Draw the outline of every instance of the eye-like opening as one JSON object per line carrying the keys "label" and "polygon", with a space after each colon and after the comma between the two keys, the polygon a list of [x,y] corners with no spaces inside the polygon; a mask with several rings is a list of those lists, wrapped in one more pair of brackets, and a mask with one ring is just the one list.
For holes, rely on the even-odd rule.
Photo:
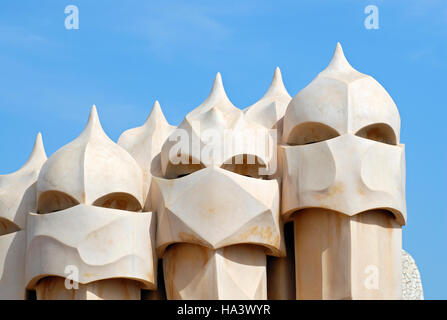
{"label": "eye-like opening", "polygon": [[79,202],[75,199],[69,195],[64,192],[53,190],[43,192],[43,193],[39,195],[37,210],[39,214],[45,214],[63,210],[70,208],[79,204]]}
{"label": "eye-like opening", "polygon": [[126,193],[115,192],[117,193],[111,193],[104,196],[96,200],[93,204],[95,206],[113,209],[123,210],[136,212],[141,211],[142,208],[140,203],[133,195]]}
{"label": "eye-like opening", "polygon": [[249,177],[256,178],[265,178],[266,176],[260,174],[262,167],[265,171],[266,166],[264,162],[258,157],[254,155],[250,154],[241,154],[237,155],[226,161],[224,163],[221,168],[235,173]]}
{"label": "eye-like opening", "polygon": [[205,168],[205,167],[201,162],[196,159],[195,159],[190,156],[188,159],[187,163],[183,163],[181,162],[177,164],[174,164],[170,162],[169,163],[166,170],[165,178],[170,179],[174,179],[183,177],[200,170]]}
{"label": "eye-like opening", "polygon": [[0,236],[15,232],[19,231],[20,229],[20,227],[13,222],[8,219],[1,217],[0,218]]}
{"label": "eye-like opening", "polygon": [[292,145],[302,145],[314,143],[331,139],[339,136],[339,133],[334,129],[327,125],[317,122],[307,122],[300,124],[293,128],[286,141],[287,144]]}
{"label": "eye-like opening", "polygon": [[355,134],[360,137],[380,142],[392,145],[397,145],[397,139],[393,129],[388,124],[382,123],[375,123],[377,124],[372,124],[364,127]]}

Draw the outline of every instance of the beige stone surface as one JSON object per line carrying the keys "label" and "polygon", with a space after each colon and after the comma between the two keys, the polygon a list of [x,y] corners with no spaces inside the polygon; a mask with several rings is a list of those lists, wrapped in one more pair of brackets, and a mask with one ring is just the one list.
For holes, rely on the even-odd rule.
{"label": "beige stone surface", "polygon": [[292,98],[287,91],[284,85],[280,69],[276,67],[273,78],[269,88],[262,98],[252,105],[243,110],[249,120],[259,123],[268,128],[278,128],[278,121],[282,119],[286,111],[288,105]]}
{"label": "beige stone surface", "polygon": [[159,258],[158,262],[157,273],[157,289],[155,290],[142,290],[141,293],[141,300],[166,300],[166,293],[164,281],[163,266],[163,260]]}
{"label": "beige stone surface", "polygon": [[[285,88],[280,70],[276,68],[270,86],[262,98],[244,110],[235,107],[226,94],[220,73],[216,75],[210,94],[204,102],[187,114],[178,127],[170,126],[157,100],[143,125],[123,132],[115,144],[102,129],[95,106],[82,133],[47,159],[39,133],[30,157],[23,167],[14,173],[0,176],[0,299],[26,299],[27,290],[35,290],[38,300],[194,299],[419,299],[423,297],[419,273],[413,259],[402,250],[402,227],[407,221],[405,190],[405,147],[400,142],[400,117],[395,103],[383,87],[371,77],[354,70],[345,57],[338,43],[331,62],[312,82],[292,98]],[[67,286],[67,281],[74,277],[79,288]]]}
{"label": "beige stone surface", "polygon": [[[151,178],[152,178],[151,169],[154,159],[160,152],[163,144],[175,128],[168,123],[162,112],[159,102],[157,100],[153,106],[152,111],[142,126],[130,129],[121,134],[117,143],[129,152],[136,160],[142,169],[144,176],[144,198],[147,199],[150,192]],[[150,207],[150,205],[146,205],[145,207]],[[148,212],[151,208],[147,208]]]}
{"label": "beige stone surface", "polygon": [[40,279],[49,276],[58,276],[64,278],[68,275],[65,272],[67,266],[75,266],[79,271],[79,283],[86,284],[96,281],[115,278],[131,279],[140,281],[143,286],[149,289],[155,289],[155,275],[152,241],[155,225],[153,213],[136,213],[120,210],[83,205],[78,205],[68,209],[48,214],[30,214],[28,218],[27,239],[26,274],[26,281],[28,288],[32,289]]}
{"label": "beige stone surface", "polygon": [[296,300],[295,260],[294,245],[294,226],[292,221],[284,225],[284,238],[286,249],[286,257],[281,257],[269,256],[267,262],[267,286],[268,300]]}
{"label": "beige stone surface", "polygon": [[283,163],[282,198],[282,212],[285,220],[293,219],[295,227],[295,241],[296,299],[402,299],[400,252],[402,248],[401,227],[406,223],[404,146],[399,144],[400,119],[396,106],[385,90],[372,77],[361,74],[349,65],[338,43],[334,55],[328,67],[292,99],[284,115],[282,144],[279,149]]}
{"label": "beige stone surface", "polygon": [[[119,138],[117,143],[129,152],[136,160],[142,169],[144,177],[144,202],[143,211],[152,211],[151,194],[151,185],[153,171],[157,172],[161,171],[160,164],[160,153],[162,145],[175,128],[168,123],[161,109],[159,102],[157,100],[153,106],[152,111],[142,126],[130,129],[123,132]],[[142,293],[142,299],[155,300],[165,299],[165,294],[163,284],[163,273],[157,278],[158,286],[157,290],[144,290]]]}
{"label": "beige stone surface", "polygon": [[[150,212],[140,212],[143,206],[144,188],[143,172],[135,159],[124,149],[108,138],[101,127],[95,106],[93,106],[87,125],[79,137],[54,153],[44,164],[37,180],[37,213],[29,213],[27,218],[26,285],[28,289],[36,289],[38,298],[53,299],[139,299],[141,286],[147,289],[156,289],[156,261],[154,248],[155,232],[155,216]],[[67,266],[76,268],[80,289],[73,294],[72,290],[67,290],[64,284]],[[115,293],[107,292],[114,287]]]}
{"label": "beige stone surface", "polygon": [[[241,110],[232,105],[224,90],[220,73],[215,79],[211,92],[206,101],[189,113],[184,120],[162,147],[160,158],[161,164],[160,177],[154,177],[152,181],[152,203],[156,206],[157,216],[157,249],[159,257],[163,258],[164,278],[168,299],[222,299],[231,297],[235,299],[266,299],[266,254],[284,255],[284,248],[279,211],[279,186],[277,180],[264,180],[259,172],[260,167],[268,168],[271,160],[271,154],[277,148],[267,148],[269,152],[260,152],[250,140],[245,139],[247,132],[255,133],[270,141],[270,131],[260,124],[248,119]],[[172,152],[178,141],[170,138],[183,134],[198,141],[199,148],[195,149],[192,144]],[[241,280],[235,285],[235,279],[243,279],[232,269],[239,270],[244,270],[245,278],[258,279],[255,285]],[[199,253],[203,258],[202,263],[208,266],[203,272],[190,271],[197,268]],[[238,150],[221,148],[234,141],[240,142]],[[231,259],[244,256],[249,259],[232,265]],[[211,130],[216,134],[211,142],[205,137]],[[242,155],[240,164],[233,159],[237,155]],[[179,162],[175,157],[186,159],[186,163]],[[249,156],[257,160],[249,164]],[[188,161],[192,159],[200,160],[195,164]],[[257,264],[261,258],[262,266]]]}
{"label": "beige stone surface", "polygon": [[405,158],[403,146],[394,146],[363,138],[350,134],[346,134],[331,139],[311,144],[299,146],[281,146],[284,160],[283,179],[282,210],[286,219],[297,210],[313,207],[319,207],[340,212],[352,216],[364,211],[380,208],[386,209],[394,213],[400,224],[405,224],[406,218],[405,189]]}
{"label": "beige stone surface", "polygon": [[13,173],[0,176],[0,299],[7,299],[22,300],[26,298],[25,279],[25,261],[26,239],[26,231],[22,231],[26,228],[26,216],[29,211],[36,210],[36,182],[41,166],[47,159],[40,132],[36,138],[31,154],[25,164],[17,171]]}
{"label": "beige stone surface", "polygon": [[166,293],[168,299],[177,299],[226,300],[230,299],[239,300],[266,299],[266,256],[262,247],[242,244],[224,247],[216,250],[197,245],[186,243],[179,243],[168,249],[163,259],[165,276]]}
{"label": "beige stone surface", "polygon": [[401,299],[402,292],[401,285],[401,229],[399,224],[391,218],[389,212],[378,210],[362,213],[352,217],[327,210],[314,208],[302,210],[294,216],[295,232],[296,293],[297,299]]}
{"label": "beige stone surface", "polygon": [[389,211],[376,209],[358,214],[352,217],[351,222],[351,266],[352,298],[355,299],[367,300],[402,299],[402,289],[401,282],[402,266],[401,262],[402,238],[402,227]]}
{"label": "beige stone surface", "polygon": [[[345,58],[341,45],[337,44],[334,55],[328,67],[324,70],[307,86],[294,97],[287,109],[284,119],[284,127],[283,138],[285,143],[292,144],[303,144],[317,140],[324,140],[335,135],[350,133],[373,139],[379,139],[391,144],[395,144],[399,141],[400,133],[400,117],[395,103],[383,87],[372,77],[361,73],[354,69]],[[311,130],[315,124],[327,130]]]}
{"label": "beige stone surface", "polygon": [[[282,132],[282,121],[287,107],[292,98],[291,98],[284,85],[280,69],[276,67],[271,84],[267,91],[261,99],[252,105],[243,110],[247,118],[268,128],[275,129],[277,134],[277,140],[280,141]],[[267,268],[268,274],[267,278],[268,282],[268,299],[279,300],[295,300],[294,258],[293,249],[293,224],[291,224],[290,239],[286,238],[287,257],[279,257],[269,256]],[[276,178],[280,183],[282,175],[282,160],[277,156],[276,171],[272,172],[271,178]]]}
{"label": "beige stone surface", "polygon": [[67,208],[75,204],[83,203],[91,205],[108,206],[113,206],[118,209],[134,211],[141,210],[143,199],[143,175],[142,170],[130,154],[111,140],[104,132],[100,123],[95,106],[93,105],[87,125],[79,137],[55,152],[42,167],[37,184],[38,209],[39,213],[46,213]]}
{"label": "beige stone surface", "polygon": [[[268,172],[270,162],[276,150],[275,140],[268,128],[246,117],[242,111],[233,105],[226,95],[223,85],[221,76],[218,72],[214,81],[210,94],[202,104],[187,114],[185,118],[164,144],[160,155],[162,174],[168,178],[172,178],[195,171],[203,167],[228,165],[228,169],[243,174],[254,176],[259,176],[258,167],[264,167]],[[253,165],[240,165],[236,167],[230,165],[235,163],[234,157],[248,155],[254,157]],[[257,143],[264,143],[267,148],[257,148]],[[185,140],[189,143],[178,143]]]}
{"label": "beige stone surface", "polygon": [[26,163],[17,171],[13,173],[5,175],[0,175],[0,236],[5,234],[26,228],[26,214],[31,211],[35,210],[36,202],[36,189],[35,184],[42,165],[47,159],[40,132],[36,138],[33,149]]}
{"label": "beige stone surface", "polygon": [[46,277],[39,282],[36,286],[36,298],[39,300],[140,300],[141,296],[141,285],[139,282],[125,279],[111,279],[93,282],[86,284],[79,284],[77,289],[67,289],[65,286],[65,279],[58,277]]}
{"label": "beige stone surface", "polygon": [[26,231],[19,231],[0,236],[0,300],[24,300],[26,296],[25,283],[25,260],[26,238]]}
{"label": "beige stone surface", "polygon": [[209,248],[218,249],[223,247],[241,243],[256,244],[262,246],[273,255],[281,255],[283,250],[280,232],[279,211],[279,188],[276,180],[261,180],[242,176],[220,168],[210,167],[196,172],[182,178],[169,180],[160,178],[154,178],[155,185],[153,195],[157,204],[157,250],[161,258],[170,244],[185,242],[198,244]]}

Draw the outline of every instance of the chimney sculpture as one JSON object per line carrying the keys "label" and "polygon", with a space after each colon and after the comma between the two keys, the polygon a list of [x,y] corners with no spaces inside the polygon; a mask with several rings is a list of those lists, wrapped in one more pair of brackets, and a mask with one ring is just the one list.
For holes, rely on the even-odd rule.
{"label": "chimney sculpture", "polygon": [[[150,196],[151,192],[152,170],[156,172],[160,172],[160,153],[162,145],[175,128],[168,123],[162,112],[159,102],[156,101],[150,114],[142,126],[127,130],[118,138],[118,144],[128,151],[136,160],[142,169],[144,177],[144,204],[143,211],[148,212],[154,209],[152,205]],[[165,299],[162,270],[161,268],[162,264],[160,262],[157,271],[157,290],[142,291],[142,299],[153,300]]]}
{"label": "chimney sculpture", "polygon": [[[261,99],[244,110],[244,112],[249,120],[254,121],[270,129],[276,130],[277,136],[277,142],[281,139],[283,119],[286,109],[292,98],[287,91],[284,85],[280,69],[276,67],[270,87]],[[282,227],[280,231],[284,231],[284,236],[286,251],[286,257],[276,257],[272,256],[268,257],[267,266],[267,280],[268,299],[275,300],[295,300],[294,262],[293,241],[293,223],[289,223]],[[276,171],[271,178],[276,178],[280,184],[281,182],[282,161],[279,157],[277,160],[278,166]]]}
{"label": "chimney sculpture", "polygon": [[280,69],[278,66],[275,70],[273,78],[269,88],[262,98],[259,101],[243,110],[249,120],[254,121],[268,128],[276,128],[281,132],[282,126],[280,123],[286,111],[286,109],[292,98],[287,91],[284,85]]}
{"label": "chimney sculpture", "polygon": [[278,67],[267,92],[260,100],[243,111],[235,107],[227,97],[219,72],[206,100],[188,114],[177,128],[168,124],[157,101],[143,126],[126,130],[115,144],[103,131],[94,105],[85,129],[79,136],[47,159],[39,133],[30,157],[24,166],[15,173],[0,176],[0,299],[27,299],[27,290],[35,291],[38,299],[232,299],[423,299],[419,272],[412,258],[402,250],[401,227],[406,224],[404,146],[399,143],[400,117],[392,98],[376,80],[355,70],[345,58],[341,47],[339,43],[328,67],[292,99],[285,88]]}
{"label": "chimney sculpture", "polygon": [[406,221],[405,188],[405,169],[404,146],[399,143],[400,119],[398,111],[392,99],[381,85],[371,77],[360,73],[350,66],[343,53],[341,46],[337,44],[334,56],[328,67],[291,100],[284,117],[283,143],[281,147],[284,163],[282,191],[282,212],[285,218],[294,220],[295,235],[296,299],[401,299],[402,294],[401,283],[401,227]]}
{"label": "chimney sculpture", "polygon": [[[95,106],[93,106],[86,128],[79,137],[56,152],[45,162],[37,180],[37,213],[28,214],[27,239],[27,248],[25,280],[28,289],[36,289],[37,299],[140,299],[140,288],[156,289],[154,265],[153,245],[155,230],[155,219],[151,212],[141,212],[143,201],[143,174],[141,169],[129,153],[109,139],[101,127]],[[70,279],[68,272],[72,272],[72,279],[76,282],[72,288],[66,285]]]}
{"label": "chimney sculpture", "polygon": [[7,175],[0,175],[0,299],[7,299],[22,300],[26,298],[25,281],[26,220],[26,215],[30,212],[35,211],[37,207],[36,202],[36,183],[39,172],[43,164],[47,159],[40,132],[36,138],[32,152],[29,158],[22,168],[15,172]]}
{"label": "chimney sculpture", "polygon": [[161,152],[161,177],[153,177],[153,202],[157,207],[157,251],[162,259],[167,299],[267,299],[266,276],[266,255],[284,255],[280,229],[279,204],[279,186],[277,180],[263,180],[262,169],[268,170],[271,163],[271,149],[275,149],[276,145],[270,145],[270,154],[261,148],[256,148],[255,138],[273,144],[268,128],[247,120],[241,110],[232,105],[225,93],[220,74],[217,74],[210,95],[199,107],[191,111],[163,145]]}

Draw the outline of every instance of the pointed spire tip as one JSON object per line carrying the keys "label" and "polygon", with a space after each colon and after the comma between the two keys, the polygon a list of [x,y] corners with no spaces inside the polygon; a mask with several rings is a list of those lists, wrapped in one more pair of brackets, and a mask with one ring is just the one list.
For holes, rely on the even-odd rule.
{"label": "pointed spire tip", "polygon": [[90,123],[92,121],[96,122],[100,120],[99,119],[96,105],[94,104],[93,104],[90,111],[88,122]]}
{"label": "pointed spire tip", "polygon": [[276,80],[281,80],[282,82],[282,76],[281,71],[279,67],[276,67],[274,73],[274,75],[273,79]]}
{"label": "pointed spire tip", "polygon": [[214,96],[218,94],[223,94],[225,97],[226,95],[225,90],[223,84],[222,77],[220,72],[217,72],[217,73],[214,80],[210,94],[208,98]]}
{"label": "pointed spire tip", "polygon": [[47,158],[46,152],[44,146],[41,132],[38,132],[35,139],[31,154],[25,164],[22,168],[28,167],[29,166],[38,163],[42,164]]}
{"label": "pointed spire tip", "polygon": [[146,120],[145,124],[147,125],[156,124],[162,122],[168,124],[168,123],[164,115],[159,102],[160,101],[156,100],[153,105],[152,109],[149,115]]}
{"label": "pointed spire tip", "polygon": [[337,42],[336,47],[334,51],[334,57],[336,56],[340,56],[344,58],[345,58],[344,53],[342,46],[340,42]]}
{"label": "pointed spire tip", "polygon": [[95,131],[96,132],[98,130],[104,132],[100,122],[98,114],[96,105],[94,103],[91,108],[91,109],[87,123],[87,124],[84,130],[86,132],[92,132],[91,130]]}
{"label": "pointed spire tip", "polygon": [[215,77],[213,85],[213,89],[218,89],[219,87],[219,89],[223,88],[223,84],[222,77],[220,72],[217,72],[216,76]]}
{"label": "pointed spire tip", "polygon": [[264,95],[263,98],[265,98],[278,95],[285,95],[289,96],[289,95],[284,85],[280,68],[276,66],[274,73],[271,83],[267,91]]}
{"label": "pointed spire tip", "polygon": [[349,63],[344,54],[344,52],[340,42],[337,42],[336,48],[335,48],[333,56],[327,68],[326,69],[327,72],[334,72],[332,71],[341,72],[339,71],[345,72],[349,72],[355,69],[349,64]]}
{"label": "pointed spire tip", "polygon": [[151,114],[155,112],[162,112],[160,104],[158,100],[156,100],[153,105],[152,108]]}
{"label": "pointed spire tip", "polygon": [[39,131],[36,136],[33,149],[38,149],[36,148],[44,150],[44,148],[42,136],[41,132]]}

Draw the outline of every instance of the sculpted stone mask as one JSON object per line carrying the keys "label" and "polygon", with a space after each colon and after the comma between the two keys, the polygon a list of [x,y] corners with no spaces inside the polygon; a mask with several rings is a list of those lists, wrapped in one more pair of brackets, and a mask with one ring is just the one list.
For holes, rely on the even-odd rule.
{"label": "sculpted stone mask", "polygon": [[65,269],[67,265],[74,265],[79,271],[79,283],[86,284],[100,280],[116,278],[138,280],[145,288],[155,289],[154,261],[152,245],[155,231],[155,221],[151,212],[141,213],[143,198],[143,174],[141,169],[133,158],[123,149],[110,140],[103,131],[98,118],[95,107],[93,107],[86,127],[79,137],[56,152],[43,166],[37,182],[38,213],[30,213],[28,217],[27,240],[27,263],[26,276],[28,288],[33,288],[39,279],[51,276],[56,277],[66,277]]}
{"label": "sculpted stone mask", "polygon": [[13,173],[5,175],[0,175],[0,299],[25,299],[26,295],[25,284],[25,260],[27,215],[31,211],[36,210],[36,182],[41,166],[47,159],[40,132],[35,141],[34,147],[30,156],[25,165],[17,171]]}
{"label": "sculpted stone mask", "polygon": [[107,207],[131,211],[137,211],[141,210],[143,198],[142,184],[143,178],[142,171],[132,156],[107,137],[100,124],[95,107],[93,107],[87,126],[79,137],[53,154],[43,166],[38,179],[37,186],[38,210],[41,214],[64,209],[80,203],[91,205]]}
{"label": "sculpted stone mask", "polygon": [[397,108],[392,99],[383,87],[374,79],[370,76],[360,73],[349,64],[344,55],[341,46],[338,44],[333,58],[327,68],[320,73],[313,81],[293,98],[288,107],[284,119],[283,143],[299,145],[325,140],[347,133],[351,133],[363,137],[394,145],[399,142],[400,132],[400,117]]}
{"label": "sculpted stone mask", "polygon": [[0,235],[6,234],[11,232],[25,229],[26,223],[26,214],[31,211],[35,210],[36,206],[36,181],[40,170],[43,164],[47,159],[40,132],[36,138],[33,150],[29,158],[23,167],[16,172],[6,175],[0,175]]}
{"label": "sculpted stone mask", "polygon": [[283,142],[287,145],[281,145],[284,158],[283,212],[288,216],[296,210],[315,207],[331,209],[350,216],[372,209],[385,209],[391,211],[401,224],[405,224],[406,217],[405,194],[405,166],[404,145],[397,145],[399,138],[400,118],[396,107],[390,96],[374,79],[359,72],[351,67],[344,56],[340,45],[338,45],[331,63],[318,77],[292,99],[284,118]]}
{"label": "sculpted stone mask", "polygon": [[[80,204],[70,208],[45,215],[31,214],[28,219],[28,232],[26,281],[29,287],[34,287],[40,279],[49,275],[58,276],[64,279],[67,275],[65,268],[69,265],[76,266],[79,270],[79,283],[85,284],[100,280],[117,278],[138,279],[143,283],[146,288],[155,289],[152,251],[151,246],[152,241],[149,229],[153,233],[155,229],[151,213],[136,213],[126,211]],[[70,229],[77,232],[66,232]]]}
{"label": "sculpted stone mask", "polygon": [[[179,175],[187,174],[203,167],[216,166],[224,166],[230,170],[247,175],[260,177],[260,169],[275,170],[276,162],[276,141],[270,130],[254,121],[250,121],[241,110],[232,105],[224,90],[220,74],[218,74],[213,85],[210,95],[202,104],[188,114],[179,126],[166,141],[162,147],[160,156],[162,175],[169,178],[173,178]],[[247,161],[247,157],[254,158]]]}
{"label": "sculpted stone mask", "polygon": [[405,224],[406,217],[405,200],[405,163],[403,146],[394,146],[366,139],[350,134],[346,134],[332,139],[301,146],[283,146],[285,163],[283,183],[287,186],[283,192],[283,211],[287,216],[300,209],[316,207],[332,210],[351,216],[372,209],[385,209],[393,212],[400,223]]}
{"label": "sculpted stone mask", "polygon": [[[157,252],[163,259],[166,288],[168,299],[266,299],[266,253],[272,255],[283,255],[282,234],[279,213],[279,186],[277,180],[263,180],[259,170],[270,166],[271,154],[257,151],[246,141],[242,141],[242,145],[238,152],[228,151],[216,152],[226,141],[243,137],[237,133],[253,127],[264,138],[269,137],[269,129],[246,119],[242,111],[232,105],[224,91],[220,74],[218,74],[210,94],[204,103],[188,114],[180,126],[173,132],[172,136],[180,136],[177,131],[182,131],[189,138],[197,138],[200,148],[211,151],[203,156],[203,152],[188,145],[174,153],[170,152],[175,145],[174,139],[168,139],[161,149],[159,174],[167,178],[153,177],[152,200],[157,212]],[[202,137],[206,129],[212,129],[220,133],[227,129],[229,134],[222,134],[219,139],[210,143]],[[188,160],[195,159],[197,163],[173,163],[176,155]],[[205,267],[197,268],[198,259],[202,262]],[[255,159],[254,163],[247,162],[251,155]],[[241,155],[239,163],[235,158]],[[252,279],[250,285],[245,279]]]}
{"label": "sculpted stone mask", "polygon": [[[206,100],[187,115],[177,128],[168,124],[157,101],[143,126],[126,130],[115,144],[103,131],[94,106],[86,127],[78,138],[61,148],[47,159],[39,133],[32,153],[26,164],[15,173],[0,176],[0,299],[26,299],[26,290],[35,290],[37,299],[133,299],[148,298],[197,299],[400,299],[402,295],[402,227],[406,222],[405,185],[405,148],[400,142],[400,117],[394,101],[377,81],[351,68],[338,44],[334,56],[328,67],[292,99],[283,85],[280,70],[276,68],[270,88],[260,100],[243,110],[236,108],[227,97],[219,72]],[[163,284],[157,291],[157,258],[162,258]],[[286,226],[287,252],[284,243],[283,222],[294,221]],[[67,279],[78,283],[80,288],[68,289]]]}
{"label": "sculpted stone mask", "polygon": [[333,58],[328,67],[292,99],[285,114],[281,149],[283,162],[282,207],[284,218],[294,220],[296,295],[297,299],[401,299],[401,254],[402,242],[401,227],[406,221],[405,190],[405,161],[403,145],[399,145],[400,118],[396,106],[385,90],[372,78],[357,71],[350,66],[338,44]]}
{"label": "sculpted stone mask", "polygon": [[157,247],[161,257],[168,244],[180,242],[195,243],[207,247],[215,249],[235,244],[246,243],[256,244],[264,246],[273,254],[280,254],[279,195],[279,188],[276,180],[263,180],[246,177],[217,167],[211,167],[202,169],[182,178],[170,180],[156,178],[157,191],[153,195],[159,197],[157,213],[158,217]]}

